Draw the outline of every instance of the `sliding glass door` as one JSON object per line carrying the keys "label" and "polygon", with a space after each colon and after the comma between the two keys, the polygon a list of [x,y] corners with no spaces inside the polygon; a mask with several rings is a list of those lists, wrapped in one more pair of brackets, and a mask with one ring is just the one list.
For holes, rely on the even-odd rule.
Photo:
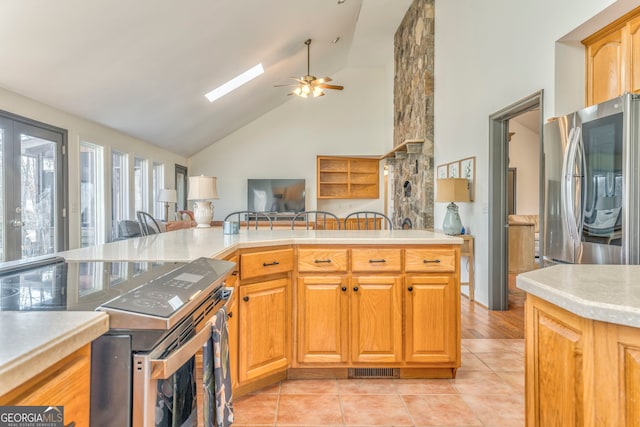
{"label": "sliding glass door", "polygon": [[0,261],[7,261],[51,254],[66,248],[66,210],[64,192],[63,151],[66,135],[65,131],[9,115],[0,115],[0,188],[0,222],[2,229],[0,240]]}

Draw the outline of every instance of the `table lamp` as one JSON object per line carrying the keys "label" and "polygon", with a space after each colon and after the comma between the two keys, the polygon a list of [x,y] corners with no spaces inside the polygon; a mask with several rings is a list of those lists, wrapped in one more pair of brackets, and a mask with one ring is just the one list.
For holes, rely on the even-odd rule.
{"label": "table lamp", "polygon": [[437,180],[437,189],[436,202],[449,202],[443,224],[443,231],[448,235],[458,235],[461,233],[462,225],[458,211],[458,207],[454,202],[470,202],[468,182],[469,184],[469,180],[465,178],[445,178]]}
{"label": "table lamp", "polygon": [[164,203],[164,221],[167,222],[168,218],[169,207],[170,203],[177,203],[177,191],[174,189],[160,189],[157,197],[157,201]]}
{"label": "table lamp", "polygon": [[188,177],[188,200],[195,201],[194,212],[194,218],[197,224],[197,228],[208,228],[213,218],[214,208],[211,199],[218,199],[216,183],[217,181],[216,177],[209,177],[203,175]]}

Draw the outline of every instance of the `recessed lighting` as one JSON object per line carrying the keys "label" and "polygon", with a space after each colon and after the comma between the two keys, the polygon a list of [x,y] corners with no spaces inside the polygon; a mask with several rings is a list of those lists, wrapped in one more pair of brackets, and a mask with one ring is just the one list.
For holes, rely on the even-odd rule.
{"label": "recessed lighting", "polygon": [[346,0],[337,0],[338,5],[339,4],[341,4],[345,3]]}
{"label": "recessed lighting", "polygon": [[218,87],[205,95],[210,102],[213,102],[218,99],[264,73],[263,65],[260,63]]}
{"label": "recessed lighting", "polygon": [[338,37],[334,38],[332,41],[333,44],[337,44],[340,40],[340,39],[339,35]]}

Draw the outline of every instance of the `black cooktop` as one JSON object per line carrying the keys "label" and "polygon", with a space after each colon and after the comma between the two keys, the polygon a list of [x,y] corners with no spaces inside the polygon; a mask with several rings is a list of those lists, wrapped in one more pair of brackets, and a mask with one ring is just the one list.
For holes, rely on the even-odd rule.
{"label": "black cooktop", "polygon": [[60,258],[53,258],[49,260],[31,264],[27,263],[20,264],[18,268],[3,268],[0,272],[0,311],[40,311],[44,310],[61,311],[92,311],[105,303],[129,292],[152,280],[171,272],[186,264],[174,262],[126,262],[104,261],[66,261]]}

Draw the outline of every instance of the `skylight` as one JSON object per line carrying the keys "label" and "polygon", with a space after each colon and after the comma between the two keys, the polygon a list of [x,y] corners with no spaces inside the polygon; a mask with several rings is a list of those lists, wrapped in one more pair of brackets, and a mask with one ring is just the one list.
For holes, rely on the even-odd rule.
{"label": "skylight", "polygon": [[213,102],[218,99],[264,73],[263,65],[260,63],[255,66],[232,79],[213,90],[205,95],[210,102]]}

